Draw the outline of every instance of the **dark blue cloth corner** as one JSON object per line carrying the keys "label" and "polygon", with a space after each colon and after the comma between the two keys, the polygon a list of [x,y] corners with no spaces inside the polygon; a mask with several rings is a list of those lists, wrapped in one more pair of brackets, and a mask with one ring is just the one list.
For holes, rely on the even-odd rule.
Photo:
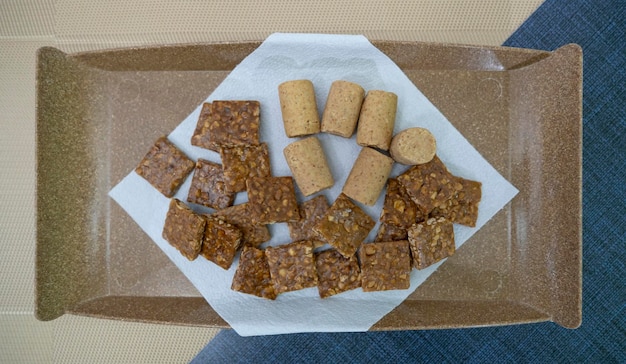
{"label": "dark blue cloth corner", "polygon": [[553,50],[567,43],[578,43],[584,50],[583,140],[583,322],[580,328],[573,330],[564,329],[553,323],[545,323],[468,329],[355,333],[301,334],[258,337],[241,337],[231,330],[223,330],[196,356],[193,363],[272,362],[467,362],[525,362],[626,363],[626,90],[626,3],[622,1],[548,0],[505,42],[506,46]]}

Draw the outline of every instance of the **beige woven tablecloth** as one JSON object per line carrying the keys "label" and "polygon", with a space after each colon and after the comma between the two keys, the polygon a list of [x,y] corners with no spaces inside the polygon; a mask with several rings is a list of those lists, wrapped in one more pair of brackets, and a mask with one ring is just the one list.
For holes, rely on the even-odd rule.
{"label": "beige woven tablecloth", "polygon": [[274,32],[313,32],[363,34],[372,39],[413,40],[489,45],[500,45],[536,8],[542,0],[472,0],[468,1],[438,0],[403,1],[387,0],[342,1],[334,0],[302,1],[279,0],[261,1],[241,0],[219,1],[156,1],[10,0],[0,0],[0,341],[0,363],[27,362],[188,362],[218,331],[213,329],[141,324],[93,319],[66,315],[52,322],[40,323],[34,318],[35,186],[35,52],[41,46],[52,45],[68,52],[147,44],[235,40],[260,40]]}

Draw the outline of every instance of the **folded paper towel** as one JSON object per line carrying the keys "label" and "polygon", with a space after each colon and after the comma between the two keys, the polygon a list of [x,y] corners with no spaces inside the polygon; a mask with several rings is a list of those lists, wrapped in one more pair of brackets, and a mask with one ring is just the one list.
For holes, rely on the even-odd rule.
{"label": "folded paper towel", "polygon": [[[248,99],[261,101],[261,140],[269,144],[272,174],[276,176],[290,175],[290,171],[281,151],[293,140],[284,136],[277,85],[287,80],[308,79],[314,83],[320,115],[332,81],[345,80],[359,84],[366,90],[380,89],[398,94],[398,108],[394,134],[406,128],[418,126],[429,129],[437,139],[439,157],[455,175],[482,182],[482,199],[476,228],[454,225],[457,249],[519,192],[491,166],[429,101],[391,60],[362,36],[305,34],[273,34],[237,66],[206,100]],[[403,290],[365,293],[358,289],[321,300],[315,287],[280,295],[275,302],[232,291],[230,285],[238,262],[226,271],[201,257],[191,262],[183,257],[160,236],[169,201],[133,171],[108,193],[154,241],[189,279],[217,313],[242,336],[302,332],[365,331],[398,305],[441,265],[443,261],[421,271],[412,270],[410,290]],[[348,139],[329,134],[318,134],[319,138],[326,152],[335,181],[334,187],[323,192],[331,202],[338,196],[360,149],[354,138]],[[190,141],[201,109],[201,105],[167,137],[192,159],[201,158],[219,162],[219,154],[190,145]],[[277,245],[291,242],[286,224],[275,224],[270,227],[272,238],[268,245]],[[385,197],[382,193],[375,205],[363,209],[377,220]],[[185,201],[192,178],[188,178],[175,197]],[[396,163],[391,176],[401,174],[407,167]],[[245,194],[239,194],[235,203],[245,202]],[[377,228],[373,228],[368,239],[372,239]]]}

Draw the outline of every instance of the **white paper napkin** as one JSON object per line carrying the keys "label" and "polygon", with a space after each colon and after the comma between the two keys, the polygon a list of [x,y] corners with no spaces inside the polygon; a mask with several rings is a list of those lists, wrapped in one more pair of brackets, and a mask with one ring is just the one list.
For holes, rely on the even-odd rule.
{"label": "white paper napkin", "polygon": [[[517,190],[492,167],[427,99],[391,60],[362,36],[303,34],[273,34],[256,50],[240,63],[206,100],[257,99],[261,104],[261,140],[269,144],[272,172],[276,176],[291,175],[282,153],[284,147],[295,140],[285,137],[278,98],[278,86],[281,82],[297,79],[310,79],[314,84],[320,116],[331,84],[334,80],[346,80],[360,84],[366,90],[379,89],[396,93],[398,97],[398,110],[394,133],[409,127],[419,126],[429,129],[436,137],[439,156],[453,174],[482,182],[483,188],[477,225],[474,229],[459,225],[454,226],[457,249],[517,194]],[[238,262],[226,271],[201,257],[191,263],[161,237],[169,201],[138,175],[133,171],[108,193],[141,227],[182,271],[216,311],[242,336],[304,332],[365,331],[400,303],[444,262],[438,263],[422,271],[412,270],[410,289],[368,293],[358,289],[321,300],[315,288],[283,294],[271,301],[233,291],[229,288]],[[322,192],[331,203],[339,194],[360,149],[354,138],[348,139],[328,134],[318,134],[336,182],[333,188]],[[201,109],[201,105],[167,137],[193,160],[201,158],[219,162],[218,153],[191,146],[190,141]],[[269,246],[291,242],[286,224],[275,224],[270,227],[272,237]],[[382,192],[376,206],[362,208],[377,221],[385,198]],[[175,196],[186,202],[191,175]],[[396,164],[392,172],[393,177],[408,167]],[[244,193],[237,196],[236,203],[246,202]],[[369,241],[375,236],[376,227],[370,234]],[[304,198],[298,191],[298,197],[301,202]]]}

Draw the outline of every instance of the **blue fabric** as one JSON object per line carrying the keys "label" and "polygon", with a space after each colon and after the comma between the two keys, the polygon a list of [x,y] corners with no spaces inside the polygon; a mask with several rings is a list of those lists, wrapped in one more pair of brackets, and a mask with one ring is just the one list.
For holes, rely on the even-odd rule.
{"label": "blue fabric", "polygon": [[199,353],[193,362],[280,362],[501,362],[626,362],[626,239],[626,41],[626,5],[623,1],[548,0],[504,43],[508,46],[552,50],[568,43],[576,43],[582,46],[584,54],[583,189],[583,323],[579,329],[569,330],[550,322],[514,326],[453,330],[279,335],[266,337],[241,337],[231,330],[223,330]]}

